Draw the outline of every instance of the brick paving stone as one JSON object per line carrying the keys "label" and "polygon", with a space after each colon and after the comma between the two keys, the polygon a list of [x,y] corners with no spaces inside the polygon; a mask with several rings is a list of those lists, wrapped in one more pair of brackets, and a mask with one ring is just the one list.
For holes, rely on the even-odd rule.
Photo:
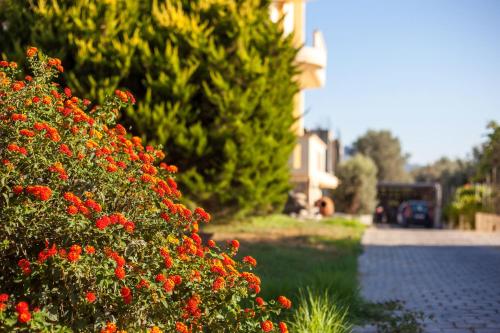
{"label": "brick paving stone", "polygon": [[373,302],[383,302],[393,300],[403,301],[407,309],[423,312],[426,316],[433,315],[434,319],[426,319],[423,323],[425,332],[454,333],[500,333],[500,234],[491,234],[468,231],[413,229],[405,229],[382,227],[372,227],[365,232],[362,242],[365,251],[359,259],[361,291],[364,298]]}

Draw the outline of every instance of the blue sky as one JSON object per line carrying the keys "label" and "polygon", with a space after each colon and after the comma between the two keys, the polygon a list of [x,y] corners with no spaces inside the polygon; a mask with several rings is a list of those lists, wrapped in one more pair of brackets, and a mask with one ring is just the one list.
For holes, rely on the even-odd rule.
{"label": "blue sky", "polygon": [[307,34],[309,44],[314,28],[322,29],[328,48],[327,84],[324,88],[306,91],[306,106],[305,125],[309,128],[327,124],[334,130],[339,130],[344,144],[349,144],[368,129],[389,129],[400,138],[404,150],[411,155],[411,163],[428,163],[442,156],[457,157],[466,157],[473,147],[484,140],[488,120],[500,121],[500,0],[312,0],[307,3]]}

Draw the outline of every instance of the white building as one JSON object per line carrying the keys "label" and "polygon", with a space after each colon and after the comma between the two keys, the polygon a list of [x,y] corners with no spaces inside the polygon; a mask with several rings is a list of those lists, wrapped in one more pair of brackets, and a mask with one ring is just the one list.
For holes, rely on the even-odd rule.
{"label": "white building", "polygon": [[[323,139],[314,131],[306,133],[303,125],[304,103],[304,89],[324,87],[326,78],[327,52],[325,42],[322,34],[319,30],[313,33],[311,46],[305,45],[305,22],[306,2],[302,0],[282,0],[273,2],[270,9],[271,18],[276,22],[282,18],[284,32],[286,35],[293,33],[295,47],[301,47],[296,60],[301,73],[297,79],[302,90],[295,96],[294,115],[298,120],[293,129],[298,137],[298,142],[289,161],[292,176],[291,181],[294,185],[295,191],[302,192],[306,194],[309,205],[313,205],[315,201],[323,196],[323,190],[337,188],[338,180],[335,176],[331,158],[333,153],[333,138],[329,132]],[[337,149],[335,164],[339,155]]]}

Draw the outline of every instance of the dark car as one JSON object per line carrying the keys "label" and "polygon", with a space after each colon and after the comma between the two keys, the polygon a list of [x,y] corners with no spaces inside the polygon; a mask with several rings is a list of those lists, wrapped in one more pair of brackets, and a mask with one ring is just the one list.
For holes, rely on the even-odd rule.
{"label": "dark car", "polygon": [[397,222],[404,227],[411,225],[420,225],[429,228],[433,228],[433,220],[431,210],[427,201],[413,200],[402,202],[398,208],[397,218]]}

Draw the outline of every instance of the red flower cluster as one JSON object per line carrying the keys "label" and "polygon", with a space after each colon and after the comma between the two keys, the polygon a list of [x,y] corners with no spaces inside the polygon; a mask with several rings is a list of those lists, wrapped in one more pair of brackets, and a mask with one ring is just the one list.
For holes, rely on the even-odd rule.
{"label": "red flower cluster", "polygon": [[204,210],[204,209],[199,207],[194,210],[194,213],[206,223],[208,223],[211,219],[211,215]]}
{"label": "red flower cluster", "polygon": [[51,245],[53,246],[49,248],[49,244],[47,240],[46,244],[46,248],[39,253],[38,256],[38,262],[41,263],[42,263],[49,259],[49,258],[58,254],[58,251],[55,244]]}
{"label": "red flower cluster", "polygon": [[132,221],[128,221],[123,214],[119,213],[115,213],[110,215],[105,215],[96,220],[96,221],[95,225],[98,229],[103,230],[109,226],[112,225],[118,224],[122,225],[125,230],[130,233],[132,233],[135,229],[135,225]]}
{"label": "red flower cluster", "polygon": [[130,304],[132,300],[132,293],[131,289],[125,286],[121,288],[120,292],[123,299],[125,303],[126,304]]}
{"label": "red flower cluster", "polygon": [[19,132],[20,135],[27,137],[33,137],[37,134],[36,133],[30,130],[26,129],[21,129]]}
{"label": "red flower cluster", "polygon": [[65,144],[61,144],[59,148],[59,151],[65,155],[72,158],[73,154],[69,147]]}
{"label": "red flower cluster", "polygon": [[9,295],[4,293],[3,293],[1,294],[0,295],[0,312],[4,310],[6,307],[5,301],[6,302],[7,302],[9,298]]}
{"label": "red flower cluster", "polygon": [[170,293],[174,290],[175,284],[175,283],[172,279],[168,278],[167,278],[163,284],[163,288],[166,292]]}
{"label": "red flower cluster", "polygon": [[92,292],[87,292],[85,296],[85,297],[87,301],[87,302],[91,303],[95,302],[96,298],[95,294]]}
{"label": "red flower cluster", "polygon": [[123,280],[125,277],[126,273],[124,267],[126,263],[125,259],[116,252],[109,250],[105,250],[107,256],[113,260],[115,261],[116,265],[115,271],[115,275],[118,279]]}
{"label": "red flower cluster", "polygon": [[238,250],[240,246],[240,244],[238,240],[233,240],[231,241],[231,245],[233,249],[234,250]]}
{"label": "red flower cluster", "polygon": [[189,298],[184,309],[184,313],[183,317],[188,319],[190,315],[191,316],[197,318],[201,316],[201,309],[200,311],[199,306],[201,303],[201,299],[199,295],[195,294]]}
{"label": "red flower cluster", "polygon": [[19,302],[16,306],[16,308],[15,308],[18,315],[18,321],[21,323],[26,323],[30,321],[31,319],[31,314],[29,311],[29,307],[28,303],[24,302]]}
{"label": "red flower cluster", "polygon": [[27,156],[28,154],[26,148],[19,146],[16,144],[10,144],[7,146],[7,150],[13,152],[17,152],[21,154],[22,155]]}

